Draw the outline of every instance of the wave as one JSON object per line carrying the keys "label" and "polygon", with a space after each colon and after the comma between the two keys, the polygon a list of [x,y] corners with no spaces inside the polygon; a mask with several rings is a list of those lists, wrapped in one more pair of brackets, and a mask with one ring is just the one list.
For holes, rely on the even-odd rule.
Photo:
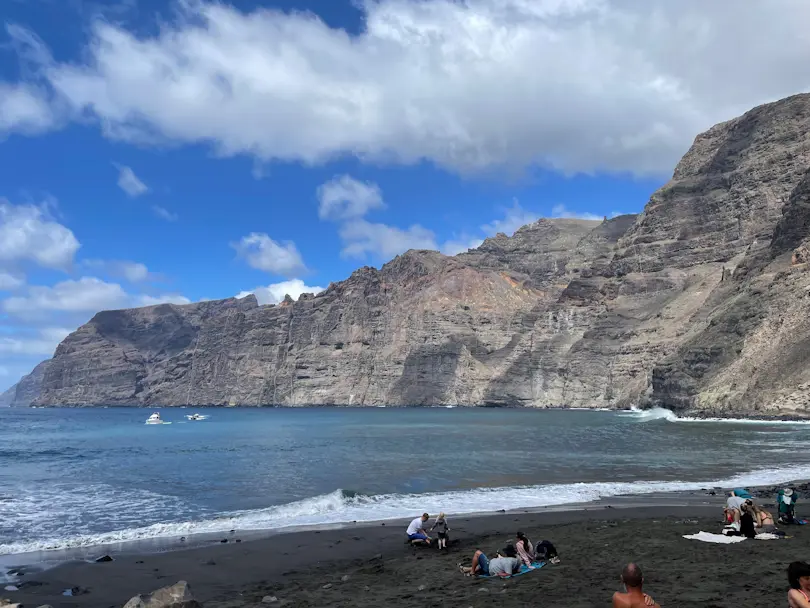
{"label": "wave", "polygon": [[432,513],[467,514],[584,503],[621,495],[641,495],[665,492],[692,491],[715,487],[749,487],[780,484],[810,477],[810,466],[746,472],[726,479],[691,482],[669,481],[604,482],[543,485],[495,488],[484,488],[460,491],[417,494],[385,494],[372,496],[340,490],[290,503],[261,509],[231,512],[207,520],[159,523],[107,532],[0,545],[0,555],[5,555],[82,548],[156,539],[172,539],[197,534],[223,533],[232,530],[275,530],[301,526],[353,523],[407,518],[426,511]]}
{"label": "wave", "polygon": [[810,420],[749,419],[737,418],[701,417],[681,417],[671,410],[664,408],[657,407],[649,409],[641,409],[633,407],[629,410],[624,410],[617,413],[621,416],[631,417],[641,422],[646,422],[656,420],[665,420],[671,422],[699,422],[770,425],[810,425]]}

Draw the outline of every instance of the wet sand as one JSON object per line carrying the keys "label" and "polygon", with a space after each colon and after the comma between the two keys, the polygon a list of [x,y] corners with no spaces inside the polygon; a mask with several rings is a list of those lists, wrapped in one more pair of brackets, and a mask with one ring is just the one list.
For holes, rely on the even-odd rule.
{"label": "wet sand", "polygon": [[[702,497],[691,506],[615,507],[600,505],[577,511],[528,513],[520,512],[451,519],[453,543],[446,555],[431,548],[413,548],[405,544],[402,521],[339,529],[301,531],[242,542],[238,532],[197,548],[149,555],[116,555],[113,563],[69,563],[48,571],[21,576],[22,590],[0,595],[31,607],[48,604],[56,608],[121,606],[131,597],[186,579],[204,606],[223,608],[261,605],[263,596],[276,596],[276,606],[301,607],[347,606],[504,606],[584,607],[609,606],[612,593],[619,589],[619,569],[629,561],[637,561],[645,571],[646,589],[662,606],[755,607],[784,605],[787,588],[785,570],[790,561],[810,558],[810,526],[786,527],[792,538],[778,541],[747,540],[736,545],[716,545],[683,539],[682,534],[719,531],[722,496]],[[504,546],[519,528],[535,541],[550,539],[560,552],[561,563],[506,581],[475,580],[460,575],[455,564],[468,561],[477,547],[491,553]],[[83,594],[73,597],[62,596],[63,589],[79,587]]]}

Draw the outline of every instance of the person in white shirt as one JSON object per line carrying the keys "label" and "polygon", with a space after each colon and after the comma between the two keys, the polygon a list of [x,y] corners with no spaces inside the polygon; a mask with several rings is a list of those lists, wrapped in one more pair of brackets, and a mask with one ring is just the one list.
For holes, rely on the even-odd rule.
{"label": "person in white shirt", "polygon": [[426,526],[429,519],[429,514],[425,513],[420,517],[418,517],[411,521],[406,532],[409,540],[415,543],[419,543],[430,544],[431,540],[425,529]]}

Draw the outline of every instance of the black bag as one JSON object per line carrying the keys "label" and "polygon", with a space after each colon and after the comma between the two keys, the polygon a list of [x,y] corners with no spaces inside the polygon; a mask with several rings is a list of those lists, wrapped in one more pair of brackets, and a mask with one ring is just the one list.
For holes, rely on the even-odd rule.
{"label": "black bag", "polygon": [[548,561],[558,556],[557,550],[551,542],[547,540],[544,540],[535,547],[535,560],[540,561]]}

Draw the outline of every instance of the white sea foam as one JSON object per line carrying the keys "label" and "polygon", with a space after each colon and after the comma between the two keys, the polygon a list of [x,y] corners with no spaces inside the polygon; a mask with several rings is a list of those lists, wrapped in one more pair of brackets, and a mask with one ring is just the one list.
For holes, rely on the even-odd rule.
{"label": "white sea foam", "polygon": [[234,512],[214,518],[172,523],[159,523],[143,527],[133,527],[110,532],[0,545],[0,555],[78,548],[152,539],[168,539],[197,534],[226,532],[232,529],[245,530],[267,530],[309,525],[333,524],[406,518],[425,511],[464,514],[589,502],[618,495],[642,495],[663,492],[698,490],[709,487],[743,487],[777,484],[810,477],[810,466],[763,470],[737,475],[727,479],[693,482],[657,481],[580,483],[498,488],[485,488],[462,491],[420,494],[350,495],[341,490],[295,502],[263,509]]}
{"label": "white sea foam", "polygon": [[779,420],[728,418],[706,417],[681,417],[669,409],[663,408],[640,409],[633,406],[630,410],[624,410],[617,413],[621,416],[630,417],[642,422],[657,420],[665,420],[671,422],[695,422],[708,423],[706,422],[762,425],[810,425],[810,420]]}

